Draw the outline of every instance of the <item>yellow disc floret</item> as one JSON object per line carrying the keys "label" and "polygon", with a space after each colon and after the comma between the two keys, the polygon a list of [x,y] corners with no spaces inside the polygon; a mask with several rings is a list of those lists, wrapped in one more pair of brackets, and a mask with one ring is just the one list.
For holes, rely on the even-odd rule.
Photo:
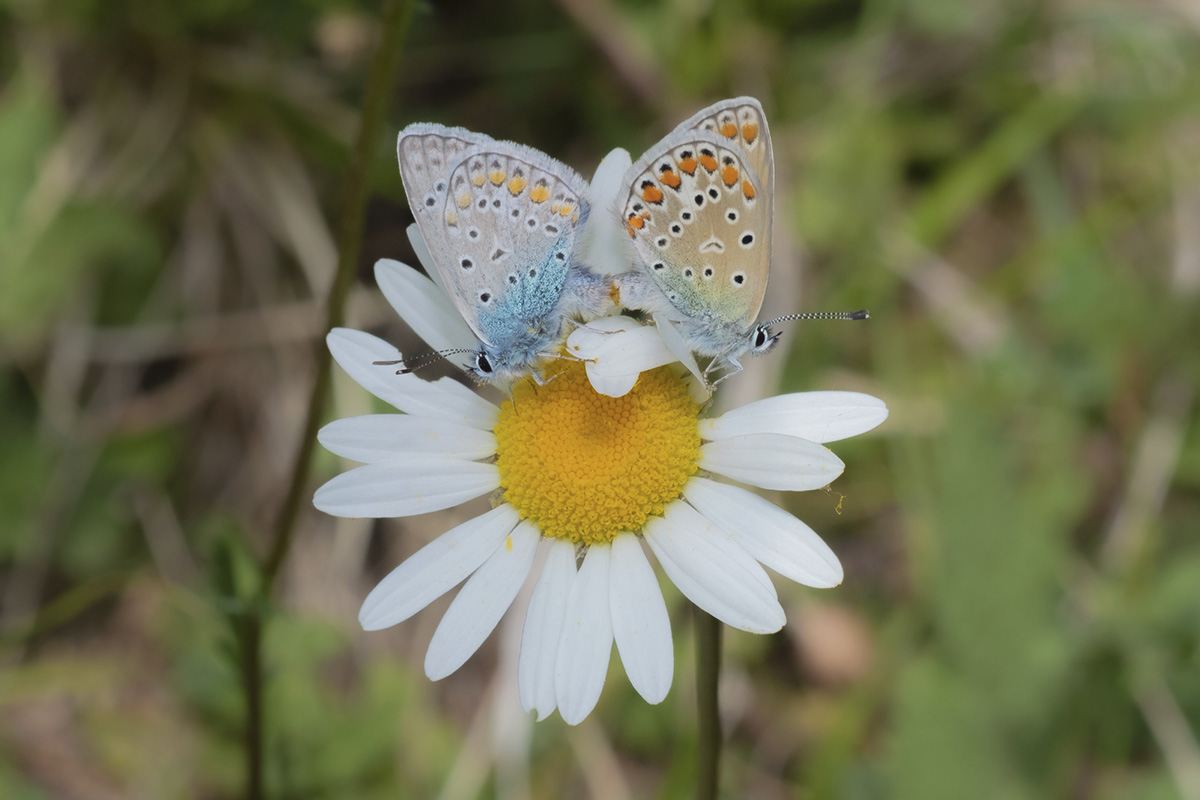
{"label": "yellow disc floret", "polygon": [[619,399],[598,394],[588,382],[582,363],[568,363],[563,371],[541,387],[528,380],[513,386],[513,399],[503,404],[495,433],[503,499],[536,524],[544,535],[587,544],[610,541],[619,531],[639,531],[649,516],[661,514],[665,505],[679,496],[685,483],[697,470],[700,442],[697,426],[698,408],[681,379],[666,367],[642,374],[632,391]]}

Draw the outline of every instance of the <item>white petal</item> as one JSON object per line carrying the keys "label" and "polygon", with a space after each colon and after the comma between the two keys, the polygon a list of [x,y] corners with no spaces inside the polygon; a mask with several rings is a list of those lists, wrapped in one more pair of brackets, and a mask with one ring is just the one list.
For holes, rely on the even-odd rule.
{"label": "white petal", "polygon": [[445,293],[429,278],[409,266],[395,260],[383,259],[375,264],[375,276],[380,289],[388,301],[406,323],[436,352],[453,348],[474,349],[479,346],[479,342]]}
{"label": "white petal", "polygon": [[669,578],[693,603],[713,616],[731,626],[754,633],[769,633],[779,630],[785,622],[785,615],[768,577],[759,564],[726,534],[684,502],[677,502],[667,507],[665,517],[650,517],[644,528],[644,537]]}
{"label": "white petal", "polygon": [[584,561],[569,590],[564,621],[557,654],[555,680],[557,703],[562,718],[570,725],[578,724],[590,713],[599,699],[607,673],[613,642],[613,634],[609,598],[610,548],[606,545],[593,545],[588,548]]}
{"label": "white petal", "polygon": [[632,685],[648,703],[657,704],[665,698],[670,688],[673,675],[673,647],[669,617],[656,577],[635,534],[621,533],[613,540],[610,582],[610,603],[614,636],[622,662]]}
{"label": "white petal", "polygon": [[642,325],[627,317],[609,317],[595,320],[575,330],[568,338],[568,352],[585,362],[586,371],[590,382],[597,392],[613,397],[623,396],[632,389],[640,373],[675,361],[676,357],[666,346],[654,328]]}
{"label": "white petal", "polygon": [[844,469],[844,463],[825,447],[805,439],[777,434],[751,434],[712,441],[701,446],[699,463],[702,468],[728,477],[737,481],[768,489],[800,491],[824,487],[838,477]]}
{"label": "white petal", "polygon": [[563,539],[554,539],[550,544],[550,550],[544,567],[530,600],[523,629],[518,671],[518,687],[522,705],[526,711],[535,710],[539,721],[550,715],[556,708],[555,679],[556,660],[569,589],[576,574],[575,549],[573,543]]}
{"label": "white petal", "polygon": [[441,290],[444,296],[448,299],[449,295],[443,282],[440,273],[435,264],[425,241],[417,224],[413,222],[406,229],[406,234],[421,266],[425,272]]}
{"label": "white petal", "polygon": [[883,401],[872,396],[856,392],[824,391],[789,394],[762,399],[732,410],[717,418],[702,421],[699,426],[700,434],[704,439],[713,440],[758,433],[774,433],[795,436],[819,443],[834,441],[863,433],[874,428],[886,419],[888,411]]}
{"label": "white petal", "polygon": [[468,577],[502,544],[518,522],[518,513],[510,506],[505,504],[449,530],[420,549],[387,575],[368,595],[359,613],[359,622],[365,630],[379,630],[404,621]]}
{"label": "white petal", "polygon": [[829,547],[809,526],[767,500],[741,488],[700,478],[693,478],[684,486],[684,496],[701,514],[727,533],[752,556],[767,567],[796,582],[813,587],[826,588],[840,584],[843,578],[843,570],[837,557]]}
{"label": "white petal", "polygon": [[656,319],[656,327],[662,340],[678,361],[684,365],[699,382],[702,386],[707,387],[707,382],[692,353],[690,345],[678,330],[666,318]]}
{"label": "white petal", "polygon": [[518,593],[532,566],[540,534],[532,523],[524,522],[517,526],[507,538],[469,578],[452,602],[431,640],[425,661],[426,675],[432,680],[440,680],[457,670],[478,648],[493,630]]}
{"label": "white petal", "polygon": [[495,453],[497,443],[493,433],[439,419],[405,414],[377,414],[341,419],[328,424],[319,431],[318,440],[326,449],[339,456],[364,463],[376,463],[416,456],[432,455],[465,460],[484,458]]}
{"label": "white petal", "polygon": [[616,274],[628,270],[633,262],[634,254],[630,239],[623,227],[621,215],[615,212],[623,201],[618,195],[624,189],[623,178],[625,171],[631,166],[632,160],[628,151],[618,148],[610,152],[599,164],[590,185],[592,213],[588,218],[581,242],[581,261],[600,274]]}
{"label": "white petal", "polygon": [[466,461],[428,457],[405,462],[395,462],[358,467],[335,477],[316,490],[313,501],[315,508],[335,516],[359,518],[380,518],[409,516],[449,508],[493,491],[500,486],[500,474],[496,465]]}
{"label": "white petal", "polygon": [[327,334],[327,344],[335,360],[357,382],[374,395],[407,413],[434,417],[490,431],[498,421],[499,409],[457,381],[447,378],[431,382],[410,374],[396,375],[396,366],[379,365],[372,362],[400,360],[402,356],[396,348],[371,334],[339,327]]}

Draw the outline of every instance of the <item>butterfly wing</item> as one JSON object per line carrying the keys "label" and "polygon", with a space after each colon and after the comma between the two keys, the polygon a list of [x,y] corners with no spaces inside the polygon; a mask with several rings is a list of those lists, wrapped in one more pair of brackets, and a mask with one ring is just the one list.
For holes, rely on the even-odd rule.
{"label": "butterfly wing", "polygon": [[752,98],[744,97],[723,102],[702,110],[649,150],[627,173],[627,190],[622,211],[623,220],[640,258],[641,267],[671,303],[670,316],[687,324],[699,352],[714,355],[736,348],[754,324],[764,299],[770,260],[773,164],[769,135],[760,105]]}
{"label": "butterfly wing", "polygon": [[534,149],[454,128],[422,123],[402,130],[398,143],[401,174],[417,224],[429,248],[433,263],[457,309],[496,361],[517,370],[527,366],[556,338],[561,322],[557,317],[579,235],[588,213],[587,183],[569,168]]}

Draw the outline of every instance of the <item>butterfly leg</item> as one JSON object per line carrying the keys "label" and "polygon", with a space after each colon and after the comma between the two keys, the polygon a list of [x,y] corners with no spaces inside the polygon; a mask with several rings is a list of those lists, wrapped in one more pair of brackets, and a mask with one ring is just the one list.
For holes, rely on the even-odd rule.
{"label": "butterfly leg", "polygon": [[725,380],[742,371],[743,367],[738,359],[732,356],[717,356],[708,365],[704,371],[705,380],[707,381],[709,372],[717,365],[719,361],[723,361],[729,370],[714,381],[709,384],[709,388],[712,389]]}

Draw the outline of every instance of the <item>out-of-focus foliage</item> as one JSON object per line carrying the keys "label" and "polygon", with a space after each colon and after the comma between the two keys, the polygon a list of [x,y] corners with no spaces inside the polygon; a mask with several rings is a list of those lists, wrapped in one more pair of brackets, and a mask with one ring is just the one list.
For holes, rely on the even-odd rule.
{"label": "out-of-focus foliage", "polygon": [[[390,110],[390,132],[419,119],[455,124],[538,147],[588,173],[610,147],[641,151],[702,105],[737,93],[759,96],[769,115],[778,164],[772,312],[870,307],[869,324],[809,323],[786,333],[787,348],[730,390],[860,389],[885,398],[893,414],[878,433],[837,445],[849,469],[830,491],[785,498],[843,557],[847,582],[826,592],[779,584],[790,623],[779,636],[728,635],[723,686],[726,796],[776,798],[1200,798],[1200,449],[1196,399],[1200,352],[1200,16],[1184,1],[723,0],[470,2],[418,5]],[[235,797],[242,782],[244,697],[230,620],[246,607],[298,442],[335,254],[332,231],[380,12],[375,3],[194,0],[176,3],[7,0],[0,5],[0,746],[0,797]],[[495,643],[438,685],[420,669],[438,608],[385,633],[361,633],[354,614],[372,583],[455,520],[454,511],[396,524],[333,520],[305,510],[267,631],[267,786],[276,797],[691,797],[696,767],[692,638],[686,607],[669,586],[677,650],[675,687],[661,707],[646,706],[615,665],[596,714],[580,729],[509,716],[515,681]],[[412,344],[372,286],[369,266],[379,256],[413,260],[403,232],[409,220],[389,137],[381,143],[351,324]],[[338,384],[336,417],[367,410],[364,392]],[[323,454],[313,483],[338,468]]]}

